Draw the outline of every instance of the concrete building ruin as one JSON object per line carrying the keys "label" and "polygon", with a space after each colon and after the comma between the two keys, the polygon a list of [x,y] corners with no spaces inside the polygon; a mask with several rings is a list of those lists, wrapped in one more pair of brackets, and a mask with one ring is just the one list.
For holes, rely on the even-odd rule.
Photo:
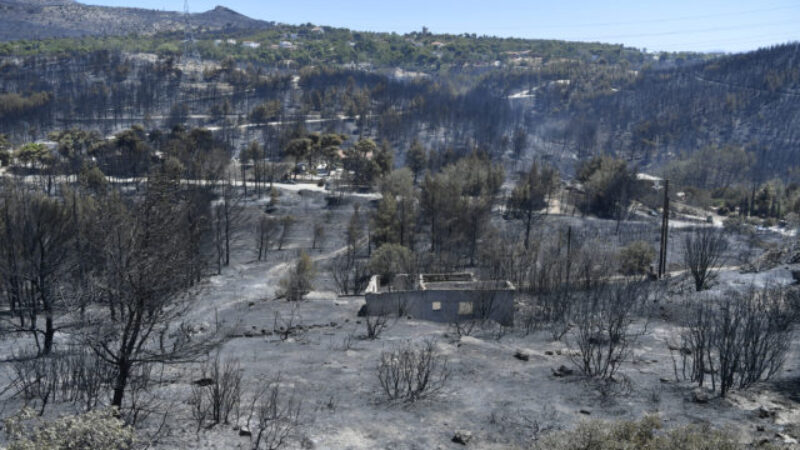
{"label": "concrete building ruin", "polygon": [[514,311],[514,285],[505,280],[479,281],[470,273],[452,273],[448,274],[420,274],[414,277],[404,274],[396,275],[390,283],[382,283],[379,274],[372,277],[365,291],[366,306],[364,310],[367,315],[387,315],[410,316],[417,319],[447,323],[473,319],[490,319],[506,326],[513,325]]}

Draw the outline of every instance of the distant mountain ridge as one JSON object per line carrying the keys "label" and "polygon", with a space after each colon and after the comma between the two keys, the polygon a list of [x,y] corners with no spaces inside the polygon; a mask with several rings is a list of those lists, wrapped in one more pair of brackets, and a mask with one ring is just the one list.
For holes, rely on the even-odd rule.
{"label": "distant mountain ridge", "polygon": [[[87,5],[70,0],[0,0],[0,40],[5,41],[27,39],[113,35],[124,35],[133,33],[148,34],[182,30],[184,26],[184,14],[173,11],[163,11],[123,7],[110,7]],[[269,22],[252,19],[223,6],[218,6],[212,10],[201,13],[190,14],[190,22],[193,28],[234,30],[267,28],[273,25]]]}

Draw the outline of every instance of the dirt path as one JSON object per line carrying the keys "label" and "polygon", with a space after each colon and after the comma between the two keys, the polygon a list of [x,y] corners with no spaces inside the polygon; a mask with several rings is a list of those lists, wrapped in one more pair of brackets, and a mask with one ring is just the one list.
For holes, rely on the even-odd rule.
{"label": "dirt path", "polygon": [[[242,264],[235,267],[230,267],[221,274],[208,278],[208,285],[200,292],[198,304],[191,309],[188,318],[196,320],[207,320],[210,314],[216,314],[241,304],[264,299],[269,296],[270,290],[274,295],[274,289],[280,280],[298,259],[294,258],[265,269],[264,264]],[[311,258],[314,263],[326,261],[342,254],[348,249],[346,245],[324,253],[316,255]]]}

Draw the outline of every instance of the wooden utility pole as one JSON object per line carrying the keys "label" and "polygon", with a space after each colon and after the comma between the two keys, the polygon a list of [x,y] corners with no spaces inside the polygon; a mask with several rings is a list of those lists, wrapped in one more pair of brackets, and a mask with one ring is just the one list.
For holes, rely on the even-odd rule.
{"label": "wooden utility pole", "polygon": [[664,193],[663,210],[660,243],[658,271],[658,277],[659,279],[663,278],[666,274],[667,249],[668,241],[669,219],[669,180],[665,179]]}
{"label": "wooden utility pole", "polygon": [[571,264],[571,247],[572,233],[571,227],[569,225],[567,235],[567,243],[566,266],[566,284],[568,287],[570,282]]}

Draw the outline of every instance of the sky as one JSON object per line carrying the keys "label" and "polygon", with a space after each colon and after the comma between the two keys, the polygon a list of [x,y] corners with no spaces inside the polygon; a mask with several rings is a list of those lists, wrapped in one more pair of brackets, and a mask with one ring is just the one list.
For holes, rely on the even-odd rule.
{"label": "sky", "polygon": [[[800,0],[618,0],[614,1],[566,0],[315,0],[189,0],[190,12],[201,12],[222,5],[253,18],[291,24],[310,23],[349,28],[354,30],[404,33],[421,30],[424,25],[433,33],[468,33],[508,37],[537,38],[618,43],[651,51],[713,51],[740,52],[774,44],[800,40]],[[154,9],[183,11],[183,0],[81,0],[85,3],[112,6],[131,6]]]}

